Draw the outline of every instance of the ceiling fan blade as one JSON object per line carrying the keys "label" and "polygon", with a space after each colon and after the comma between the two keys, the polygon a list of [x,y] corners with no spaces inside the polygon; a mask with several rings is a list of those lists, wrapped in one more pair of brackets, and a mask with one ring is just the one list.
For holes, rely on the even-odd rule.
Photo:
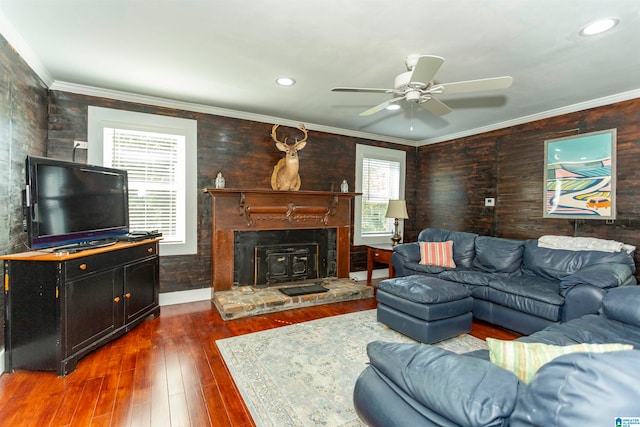
{"label": "ceiling fan blade", "polygon": [[439,100],[435,98],[431,97],[431,98],[424,102],[420,102],[419,105],[433,114],[438,116],[442,116],[447,114],[453,111],[453,110]]}
{"label": "ceiling fan blade", "polygon": [[419,57],[410,79],[410,83],[418,83],[425,85],[432,81],[435,75],[442,65],[444,61],[444,58],[430,55],[424,55]]}
{"label": "ceiling fan blade", "polygon": [[405,98],[405,96],[400,96],[384,102],[373,107],[359,114],[361,116],[368,116],[376,113],[384,109],[390,105],[401,100]]}
{"label": "ceiling fan blade", "polygon": [[371,93],[393,93],[394,89],[371,88],[363,88],[343,87],[336,87],[331,89],[331,91],[338,92],[350,92]]}
{"label": "ceiling fan blade", "polygon": [[[451,94],[498,89],[504,89],[510,87],[513,81],[513,77],[508,76],[499,77],[456,82],[443,84],[435,86],[433,93]],[[440,93],[438,86],[442,88]]]}

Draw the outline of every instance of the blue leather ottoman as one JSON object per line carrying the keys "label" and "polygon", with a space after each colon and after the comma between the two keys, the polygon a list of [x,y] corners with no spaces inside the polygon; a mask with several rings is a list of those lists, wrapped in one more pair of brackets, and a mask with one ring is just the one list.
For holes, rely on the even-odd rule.
{"label": "blue leather ottoman", "polygon": [[473,299],[469,290],[463,285],[436,278],[418,275],[382,280],[377,287],[377,320],[391,328],[422,343],[431,344],[471,331]]}

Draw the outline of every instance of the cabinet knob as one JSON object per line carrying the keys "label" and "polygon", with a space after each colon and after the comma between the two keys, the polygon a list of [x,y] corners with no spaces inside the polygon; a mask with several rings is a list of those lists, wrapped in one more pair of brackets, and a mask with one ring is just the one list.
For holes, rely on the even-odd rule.
{"label": "cabinet knob", "polygon": [[153,254],[153,248],[151,247],[147,249],[147,252],[151,254],[152,252]]}
{"label": "cabinet knob", "polygon": [[120,297],[118,296],[119,297],[115,297],[114,300],[115,303],[119,303],[120,301]]}
{"label": "cabinet knob", "polygon": [[131,296],[131,293],[126,293],[125,296],[128,300]]}
{"label": "cabinet knob", "polygon": [[79,269],[84,271],[85,270],[87,269],[87,265],[83,263],[84,264],[80,264],[79,267]]}

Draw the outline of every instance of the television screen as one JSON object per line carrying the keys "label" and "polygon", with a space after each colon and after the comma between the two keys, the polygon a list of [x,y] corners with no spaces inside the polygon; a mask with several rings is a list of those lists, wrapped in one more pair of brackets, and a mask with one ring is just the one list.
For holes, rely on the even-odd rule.
{"label": "television screen", "polygon": [[27,160],[27,188],[25,198],[25,216],[30,248],[42,248],[94,241],[114,237],[129,232],[127,171],[110,168],[29,156]]}

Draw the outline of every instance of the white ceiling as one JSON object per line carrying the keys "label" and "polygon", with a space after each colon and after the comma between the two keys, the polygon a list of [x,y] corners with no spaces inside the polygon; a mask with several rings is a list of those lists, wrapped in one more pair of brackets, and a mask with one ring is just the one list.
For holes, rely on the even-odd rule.
{"label": "white ceiling", "polygon": [[[430,143],[640,96],[640,0],[206,0],[0,0],[0,31],[51,88],[86,93],[105,93],[120,98],[140,95],[148,102],[290,125],[305,122],[307,128],[413,145]],[[438,97],[455,111],[438,118],[420,108],[409,108],[362,117],[357,114],[392,97],[386,94],[336,93],[330,90],[336,86],[391,88],[395,76],[405,70],[404,59],[410,53],[431,54],[446,58],[436,77],[438,83],[510,75],[515,81],[510,89]],[[588,38],[578,36],[578,31],[593,20],[608,16],[618,17],[621,23],[610,32]],[[274,80],[283,74],[297,79],[295,87],[278,87]]]}

